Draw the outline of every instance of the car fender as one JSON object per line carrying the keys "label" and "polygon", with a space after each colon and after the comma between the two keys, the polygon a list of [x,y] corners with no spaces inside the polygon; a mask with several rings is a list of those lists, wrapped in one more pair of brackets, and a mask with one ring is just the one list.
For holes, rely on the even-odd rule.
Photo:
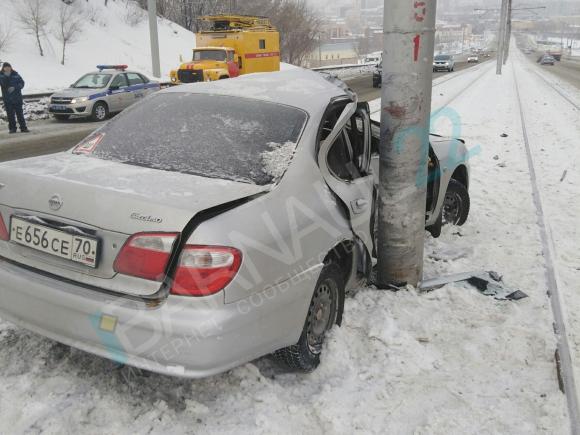
{"label": "car fender", "polygon": [[[465,166],[468,181],[470,175],[470,171],[468,159],[469,153],[463,140],[459,139],[448,138],[432,135],[431,138],[431,145],[434,152],[439,161],[440,167],[440,188],[438,194],[437,203],[433,213],[427,222],[427,226],[434,224],[441,211],[449,183],[454,173],[459,166]],[[466,188],[470,187],[467,184]]]}

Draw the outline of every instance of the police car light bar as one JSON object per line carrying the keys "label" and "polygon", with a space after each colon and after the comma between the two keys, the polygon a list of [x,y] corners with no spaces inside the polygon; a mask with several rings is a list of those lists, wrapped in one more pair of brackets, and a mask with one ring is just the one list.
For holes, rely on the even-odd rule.
{"label": "police car light bar", "polygon": [[98,69],[101,71],[105,69],[110,69],[121,70],[123,71],[127,69],[129,67],[126,65],[97,65],[97,69]]}

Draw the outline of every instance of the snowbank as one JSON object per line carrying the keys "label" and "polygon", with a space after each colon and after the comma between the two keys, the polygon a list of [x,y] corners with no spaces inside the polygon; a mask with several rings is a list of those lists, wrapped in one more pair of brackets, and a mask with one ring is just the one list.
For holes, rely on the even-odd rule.
{"label": "snowbank", "polygon": [[[21,5],[20,0],[2,0],[0,26],[11,29],[13,34],[9,47],[0,54],[1,61],[10,61],[16,70],[20,72],[26,82],[25,94],[48,92],[66,87],[86,72],[94,70],[97,64],[125,64],[152,77],[148,21],[145,12],[141,11],[142,19],[133,26],[127,24],[127,15],[134,10],[131,1],[123,0],[110,0],[105,8],[103,0],[76,1],[73,6],[83,18],[82,32],[79,36],[78,41],[69,45],[67,49],[65,65],[60,65],[61,53],[60,43],[53,35],[61,0],[43,0],[42,4],[51,16],[51,21],[47,27],[46,34],[42,41],[45,52],[44,58],[40,56],[34,36],[23,32],[17,18],[17,12]],[[169,81],[169,71],[179,66],[179,56],[189,57],[192,49],[196,46],[194,33],[160,17],[158,21],[162,76],[162,80]]]}

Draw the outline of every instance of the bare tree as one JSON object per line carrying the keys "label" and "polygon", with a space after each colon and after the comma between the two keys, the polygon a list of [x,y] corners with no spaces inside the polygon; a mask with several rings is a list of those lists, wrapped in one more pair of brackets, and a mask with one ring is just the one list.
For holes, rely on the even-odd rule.
{"label": "bare tree", "polygon": [[62,53],[61,64],[65,65],[65,54],[67,45],[76,41],[82,30],[82,23],[81,18],[72,7],[64,3],[59,8],[57,24],[54,32],[56,37],[62,44]]}
{"label": "bare tree", "polygon": [[41,0],[23,0],[21,8],[18,11],[18,19],[25,30],[35,36],[41,57],[45,55],[42,46],[41,39],[45,34],[45,28],[49,21],[49,16],[47,11],[45,8],[45,3]]}
{"label": "bare tree", "polygon": [[12,38],[12,32],[10,26],[0,26],[0,54],[6,49],[8,48],[11,42]]}

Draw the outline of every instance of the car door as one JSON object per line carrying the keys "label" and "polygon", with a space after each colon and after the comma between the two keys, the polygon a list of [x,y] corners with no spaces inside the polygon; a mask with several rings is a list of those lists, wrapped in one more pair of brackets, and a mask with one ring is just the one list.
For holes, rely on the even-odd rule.
{"label": "car door", "polygon": [[129,90],[132,97],[128,102],[129,105],[134,103],[139,100],[145,97],[146,94],[145,83],[140,75],[136,73],[131,72],[127,72],[126,75],[128,80],[129,86]]}
{"label": "car door", "polygon": [[[371,231],[371,223],[374,212],[374,182],[370,167],[370,122],[368,112],[364,107],[357,107],[356,103],[349,103],[339,108],[340,114],[329,112],[323,122],[322,131],[327,130],[328,135],[319,143],[318,162],[323,177],[329,187],[343,203],[348,212],[351,227],[353,231],[367,247],[369,253],[373,253],[373,239]],[[329,121],[328,116],[335,118]]]}
{"label": "car door", "polygon": [[109,89],[109,95],[107,99],[107,102],[109,106],[109,110],[112,112],[117,112],[122,110],[130,104],[129,102],[133,97],[128,90],[129,86],[127,78],[125,73],[120,73],[115,76],[111,82]]}

